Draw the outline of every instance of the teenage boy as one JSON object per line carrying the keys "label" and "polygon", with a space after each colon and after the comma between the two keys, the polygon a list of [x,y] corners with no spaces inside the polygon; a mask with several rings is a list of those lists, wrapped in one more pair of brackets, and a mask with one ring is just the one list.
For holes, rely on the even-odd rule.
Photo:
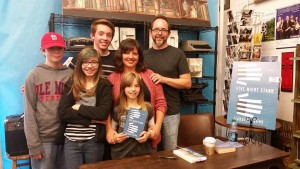
{"label": "teenage boy", "polygon": [[115,71],[114,60],[114,54],[108,50],[109,47],[113,38],[115,32],[115,28],[114,24],[109,21],[105,19],[98,19],[92,22],[91,27],[90,36],[94,41],[94,49],[95,49],[100,53],[101,57],[102,67],[103,77],[105,78],[113,72]]}
{"label": "teenage boy", "polygon": [[[114,60],[114,54],[108,50],[109,47],[111,43],[115,32],[115,28],[114,24],[109,21],[105,19],[97,19],[92,22],[90,30],[90,34],[91,40],[92,38],[94,42],[93,44],[93,48],[97,50],[100,54],[101,58],[102,66],[103,77],[106,78],[113,72],[115,71]],[[75,57],[72,61],[72,65],[75,66],[77,60],[77,56],[75,56]]]}
{"label": "teenage boy", "polygon": [[[162,84],[168,107],[166,115],[164,117],[162,126],[161,130],[162,138],[161,146],[158,147],[158,150],[166,150],[175,149],[177,145],[178,128],[180,121],[180,104],[179,89],[187,89],[191,87],[191,80],[190,73],[186,57],[183,51],[177,48],[168,45],[167,40],[170,35],[170,24],[165,16],[158,16],[151,22],[150,33],[153,40],[153,47],[148,50],[144,51],[144,57],[147,67],[155,72],[150,76],[153,82]],[[160,129],[156,129],[156,131],[160,131]]]}
{"label": "teenage boy", "polygon": [[59,34],[52,32],[43,35],[41,42],[41,51],[44,56],[45,54],[45,62],[37,65],[27,76],[25,84],[24,101],[24,111],[25,115],[24,120],[25,127],[24,127],[32,165],[32,169],[59,169],[64,168],[64,158],[62,145],[58,145],[54,144],[54,140],[57,134],[59,125],[60,123],[57,112],[57,107],[64,88],[64,84],[69,78],[72,72],[72,70],[62,65],[62,59],[64,55],[66,46],[63,37]]}
{"label": "teenage boy", "polygon": [[[91,27],[90,36],[94,41],[94,49],[95,49],[99,52],[101,57],[102,67],[103,77],[106,78],[112,73],[115,71],[114,60],[114,54],[108,50],[114,36],[115,31],[115,27],[114,24],[109,21],[105,19],[97,19],[92,22]],[[111,158],[111,145],[106,142],[103,144],[105,145],[104,150],[103,160],[110,160]]]}

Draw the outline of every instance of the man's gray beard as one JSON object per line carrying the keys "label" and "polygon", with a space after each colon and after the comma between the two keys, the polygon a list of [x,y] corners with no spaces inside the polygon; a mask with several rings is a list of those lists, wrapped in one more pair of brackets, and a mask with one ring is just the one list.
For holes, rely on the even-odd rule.
{"label": "man's gray beard", "polygon": [[165,44],[166,42],[167,44],[167,40],[164,40],[160,41],[154,40],[154,44],[155,43],[157,47],[159,47]]}

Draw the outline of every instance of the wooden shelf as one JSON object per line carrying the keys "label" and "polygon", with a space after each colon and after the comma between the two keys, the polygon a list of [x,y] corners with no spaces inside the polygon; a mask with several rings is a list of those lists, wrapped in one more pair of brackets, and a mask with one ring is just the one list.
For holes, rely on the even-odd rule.
{"label": "wooden shelf", "polygon": [[[300,57],[293,57],[288,59],[296,61],[295,64],[295,76],[294,95],[294,99],[292,99],[293,104],[294,102],[293,121],[293,138],[294,136],[292,147],[291,160],[294,160],[294,163],[289,166],[291,168],[295,168],[299,169],[300,167],[296,164],[300,164],[300,159],[298,159],[299,155],[298,154],[300,147],[299,148],[300,134],[299,123],[300,115],[299,113],[300,109],[300,105],[299,107],[300,101],[300,91],[299,87],[300,85],[300,81],[296,79],[298,79],[300,72],[300,61]],[[300,44],[297,44],[296,49],[296,56],[300,56]]]}
{"label": "wooden shelf", "polygon": [[[63,12],[64,15],[68,15],[80,17],[95,18],[103,18],[111,20],[125,20],[132,21],[145,22],[149,22],[149,23],[153,20],[155,16],[154,15],[150,15],[138,13],[123,12],[117,11],[101,11],[92,9],[76,8],[65,8],[64,7]],[[206,27],[210,27],[210,21],[208,20],[196,18],[168,18],[171,24],[173,30],[173,27],[177,27],[180,28],[180,26],[184,26],[184,27],[188,26],[197,27],[203,27],[200,29],[204,29]]]}
{"label": "wooden shelf", "polygon": [[296,61],[300,60],[300,57],[292,57],[294,58],[289,58],[289,60],[298,60]]}
{"label": "wooden shelf", "polygon": [[300,97],[299,99],[297,98],[290,100],[295,103],[300,103]]}
{"label": "wooden shelf", "polygon": [[300,139],[300,130],[296,131],[295,130],[295,134],[294,132],[293,137],[295,137],[299,139]]}

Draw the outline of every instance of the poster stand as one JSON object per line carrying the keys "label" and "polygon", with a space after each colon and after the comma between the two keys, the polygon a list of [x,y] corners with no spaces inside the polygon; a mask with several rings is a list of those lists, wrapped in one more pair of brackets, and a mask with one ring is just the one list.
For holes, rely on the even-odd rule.
{"label": "poster stand", "polygon": [[254,144],[258,143],[259,146],[261,146],[263,142],[264,143],[266,138],[264,134],[260,132],[254,132],[254,129],[253,122],[257,120],[257,117],[252,117],[254,118],[247,117],[246,120],[249,121],[249,130],[245,132],[244,136],[243,137],[243,144],[245,145],[250,143]]}

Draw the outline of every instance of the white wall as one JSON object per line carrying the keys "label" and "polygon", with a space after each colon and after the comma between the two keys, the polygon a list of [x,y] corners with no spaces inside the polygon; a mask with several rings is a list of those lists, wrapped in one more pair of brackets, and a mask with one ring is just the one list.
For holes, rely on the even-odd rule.
{"label": "white wall", "polygon": [[[272,13],[276,14],[276,9],[282,8],[290,6],[297,4],[299,4],[300,2],[299,0],[266,0],[265,2],[257,3],[256,4],[252,3],[252,0],[231,0],[230,3],[230,8],[233,13],[234,14],[240,11],[244,8],[249,9],[253,9],[255,13],[256,12],[262,12],[263,14],[267,14]],[[293,122],[293,104],[291,101],[294,95],[294,93],[288,92],[280,92],[280,96],[278,104],[277,114],[277,118],[287,121]],[[284,52],[288,52],[292,51],[295,52],[295,48],[281,49],[276,50],[275,43],[277,41],[272,41],[270,42],[263,42],[262,47],[262,56],[278,56],[279,62],[281,62],[281,53]],[[226,26],[228,19],[226,13],[225,13],[223,22]],[[227,37],[223,36],[223,38],[220,38],[220,41],[225,41]],[[226,28],[222,30],[226,32]],[[225,48],[225,45],[223,45],[223,48]],[[225,51],[224,49],[221,51]],[[223,34],[226,35],[226,33]]]}

